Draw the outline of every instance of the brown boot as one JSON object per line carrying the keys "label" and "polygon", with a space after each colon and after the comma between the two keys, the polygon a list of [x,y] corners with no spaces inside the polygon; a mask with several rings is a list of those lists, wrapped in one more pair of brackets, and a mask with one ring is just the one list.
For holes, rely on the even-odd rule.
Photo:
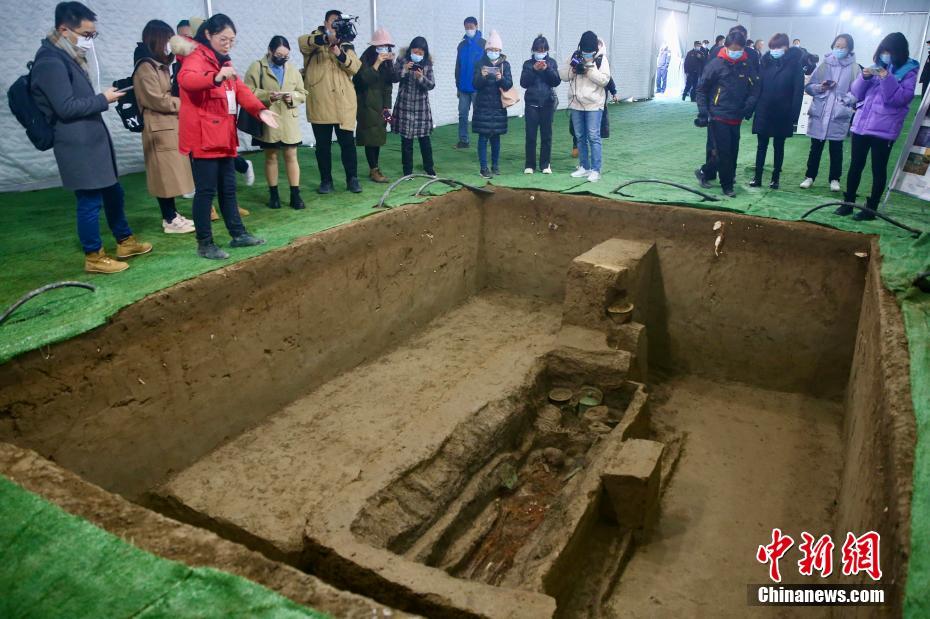
{"label": "brown boot", "polygon": [[211,221],[217,221],[219,220],[219,216],[217,212],[215,207],[211,207],[211,215],[210,217]]}
{"label": "brown boot", "polygon": [[250,215],[250,211],[241,207],[237,205],[238,210],[240,217],[244,217]]}
{"label": "brown boot", "polygon": [[101,249],[95,252],[85,253],[85,271],[91,273],[96,273],[111,274],[120,272],[129,268],[129,264],[117,261],[112,259],[106,255],[102,247]]}
{"label": "brown boot", "polygon": [[119,242],[117,246],[117,257],[123,259],[152,252],[152,246],[150,243],[137,241],[134,236],[130,236]]}
{"label": "brown boot", "polygon": [[380,168],[372,168],[370,171],[370,178],[373,182],[378,183],[387,183],[391,181],[381,173]]}

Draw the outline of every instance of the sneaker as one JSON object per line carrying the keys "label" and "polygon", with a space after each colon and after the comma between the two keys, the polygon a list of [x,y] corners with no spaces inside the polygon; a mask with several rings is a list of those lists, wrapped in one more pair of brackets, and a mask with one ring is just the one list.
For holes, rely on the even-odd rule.
{"label": "sneaker", "polygon": [[[812,185],[814,183],[814,179],[809,177],[806,177],[800,184],[800,188],[805,189],[809,189]],[[832,183],[831,186],[832,188]]]}
{"label": "sneaker", "polygon": [[492,167],[491,171],[494,176],[499,176],[501,173],[499,168],[497,167]]}
{"label": "sneaker", "polygon": [[601,179],[601,175],[599,171],[592,171],[587,178],[588,182],[597,182]]}
{"label": "sneaker", "polygon": [[833,192],[837,192],[841,191],[840,181],[836,180],[831,180],[830,183],[830,190]]}
{"label": "sneaker", "polygon": [[178,213],[171,222],[163,221],[163,231],[167,234],[181,234],[193,232],[195,231],[194,223],[179,214]]}
{"label": "sneaker", "polygon": [[845,205],[841,205],[836,209],[834,210],[834,214],[841,216],[846,216],[852,214],[854,210],[852,206]]}
{"label": "sneaker", "polygon": [[490,170],[487,168],[481,168],[479,173],[481,177],[488,179],[492,178],[492,174]]}
{"label": "sneaker", "polygon": [[706,180],[702,168],[697,168],[694,173],[701,187],[707,189],[711,188],[713,186]]}
{"label": "sneaker", "polygon": [[230,258],[229,254],[221,249],[213,242],[210,241],[205,243],[204,242],[198,243],[198,247],[197,251],[198,255],[204,258],[214,260],[224,260]]}
{"label": "sneaker", "polygon": [[526,167],[523,174],[530,175],[534,174],[534,168],[530,167]]}
{"label": "sneaker", "polygon": [[256,246],[264,244],[265,240],[257,237],[247,232],[237,237],[234,237],[230,243],[230,247],[236,248]]}
{"label": "sneaker", "polygon": [[139,242],[134,236],[130,236],[117,244],[117,257],[122,259],[151,252],[153,247],[150,243],[144,242]]}
{"label": "sneaker", "polygon": [[247,160],[247,169],[245,173],[245,177],[246,185],[250,186],[254,185],[255,179],[255,175],[253,162],[251,160]]}
{"label": "sneaker", "polygon": [[333,192],[334,188],[332,181],[322,181],[317,190],[317,194],[329,194]]}
{"label": "sneaker", "polygon": [[780,189],[780,181],[777,179],[773,179],[770,183],[769,188],[773,190],[777,190]]}
{"label": "sneaker", "polygon": [[757,178],[753,178],[749,183],[749,187],[756,188],[760,187],[762,183],[761,179]]}
{"label": "sneaker", "polygon": [[96,252],[85,253],[85,271],[91,273],[111,274],[120,272],[129,268],[129,264],[110,259],[102,248]]}
{"label": "sneaker", "polygon": [[736,196],[735,190],[732,188],[724,188],[723,187],[722,192],[725,196],[732,198]]}
{"label": "sneaker", "polygon": [[347,181],[347,188],[349,192],[356,193],[360,193],[363,191],[359,181],[357,177],[353,177]]}
{"label": "sneaker", "polygon": [[553,172],[552,171],[551,166],[547,166],[542,170],[542,174],[550,174],[550,176]]}
{"label": "sneaker", "polygon": [[585,178],[592,172],[580,166],[574,171],[570,175],[571,177],[576,178]]}
{"label": "sneaker", "polygon": [[425,170],[425,174],[431,178],[434,178],[432,179],[438,178],[438,176],[435,170]]}
{"label": "sneaker", "polygon": [[466,149],[470,148],[470,144],[466,142],[459,141],[455,146],[454,148],[457,149]]}
{"label": "sneaker", "polygon": [[860,210],[853,215],[852,219],[858,221],[865,221],[872,220],[876,219],[876,216],[870,212],[864,211],[865,210]]}
{"label": "sneaker", "polygon": [[196,193],[197,192],[192,192],[188,193],[182,194],[182,198],[190,200],[193,199]]}

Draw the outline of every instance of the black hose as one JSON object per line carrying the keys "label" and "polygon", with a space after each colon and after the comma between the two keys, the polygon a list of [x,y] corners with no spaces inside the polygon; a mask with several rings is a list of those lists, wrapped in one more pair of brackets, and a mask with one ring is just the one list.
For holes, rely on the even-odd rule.
{"label": "black hose", "polygon": [[32,291],[23,296],[4,311],[0,318],[0,324],[3,324],[15,310],[33,298],[45,292],[55,289],[65,287],[74,287],[83,288],[94,292],[97,290],[96,286],[86,283],[74,281],[62,281],[43,286]]}
{"label": "black hose", "polygon": [[623,183],[611,192],[614,194],[622,195],[626,197],[635,197],[630,195],[622,193],[620,190],[630,185],[638,183],[657,183],[672,186],[693,193],[702,197],[703,201],[710,201],[715,202],[720,201],[720,199],[704,192],[694,189],[685,185],[673,182],[656,179],[637,179]]}
{"label": "black hose", "polygon": [[919,273],[913,281],[913,285],[922,291],[926,293],[930,293],[930,271],[924,271],[926,272]]}
{"label": "black hose", "polygon": [[863,211],[911,233],[915,238],[923,234],[923,231],[910,227],[895,220],[873,209],[854,203],[842,201],[835,201],[819,205],[811,209],[802,215],[800,219],[804,219],[809,215],[820,209],[832,206],[840,205],[855,208]]}

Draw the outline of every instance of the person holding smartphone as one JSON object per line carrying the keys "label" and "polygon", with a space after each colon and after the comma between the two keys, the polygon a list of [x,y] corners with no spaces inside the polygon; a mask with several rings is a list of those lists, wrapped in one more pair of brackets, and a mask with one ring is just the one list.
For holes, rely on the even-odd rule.
{"label": "person holding smartphone", "polygon": [[556,61],[550,57],[548,40],[540,34],[533,42],[531,50],[532,57],[524,62],[521,75],[521,86],[526,89],[525,98],[526,135],[525,140],[525,174],[534,174],[537,162],[536,152],[537,132],[541,140],[539,159],[539,168],[543,174],[551,174],[552,129],[557,100],[555,89],[561,82]]}
{"label": "person holding smartphone", "polygon": [[418,140],[425,173],[431,176],[435,176],[431,136],[433,129],[433,120],[429,98],[429,92],[435,88],[434,69],[427,40],[421,36],[417,36],[410,43],[407,49],[401,53],[394,63],[393,80],[399,83],[393,114],[393,131],[401,136],[401,143],[403,174],[407,176],[413,173],[413,140]]}
{"label": "person holding smartphone", "polygon": [[836,192],[841,190],[840,184],[843,161],[843,144],[848,134],[857,98],[849,90],[861,71],[854,52],[854,38],[848,34],[840,34],[834,39],[831,49],[814,71],[804,91],[814,98],[808,113],[809,119],[807,134],[811,139],[805,179],[801,182],[800,188],[809,189],[817,178],[824,147],[829,143],[829,190]]}
{"label": "person holding smartphone", "polygon": [[387,136],[387,125],[392,118],[391,112],[393,91],[393,65],[395,58],[394,49],[395,45],[389,32],[382,27],[375,32],[368,48],[360,55],[361,67],[353,79],[358,103],[356,144],[363,147],[370,170],[369,178],[376,183],[387,183],[391,181],[380,171],[380,148],[386,144]]}
{"label": "person holding smartphone", "polygon": [[252,145],[263,149],[265,157],[265,172],[269,190],[269,209],[281,209],[281,203],[278,188],[279,164],[279,151],[283,153],[290,190],[290,207],[296,210],[305,209],[305,204],[300,195],[300,170],[296,148],[303,142],[299,117],[299,106],[305,101],[307,93],[300,73],[289,61],[291,51],[288,40],[283,35],[275,35],[270,41],[265,56],[251,64],[245,76],[245,83],[262,103],[278,115],[278,128],[263,125],[261,138],[253,137]]}
{"label": "person holding smartphone", "polygon": [[[508,129],[508,118],[507,111],[502,102],[501,93],[512,88],[513,84],[510,64],[502,53],[502,39],[497,31],[493,30],[488,37],[484,55],[478,62],[475,69],[473,84],[477,93],[472,123],[473,132],[479,135],[478,146],[479,174],[485,178],[500,174],[499,163],[501,144],[501,135],[506,134]],[[491,146],[491,167],[489,170],[487,152],[489,142]]]}
{"label": "person holding smartphone", "polygon": [[[896,32],[888,35],[881,41],[873,57],[873,65],[864,69],[851,86],[851,92],[861,104],[851,126],[852,140],[852,155],[844,200],[855,204],[863,170],[867,159],[871,155],[872,183],[871,193],[865,205],[872,210],[877,209],[887,184],[887,167],[893,145],[902,130],[911,102],[915,95],[919,62],[909,57],[908,42],[902,33]],[[874,215],[865,211],[854,214],[854,219],[861,220],[874,219]],[[848,215],[853,211],[852,207],[844,205],[835,210],[837,215]]]}

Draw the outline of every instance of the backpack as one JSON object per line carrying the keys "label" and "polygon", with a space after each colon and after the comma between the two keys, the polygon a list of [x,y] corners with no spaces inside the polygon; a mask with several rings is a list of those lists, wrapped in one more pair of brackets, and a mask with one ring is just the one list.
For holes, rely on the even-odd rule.
{"label": "backpack", "polygon": [[[142,112],[139,108],[134,89],[127,91],[125,95],[116,102],[115,111],[119,116],[125,128],[134,133],[141,133],[144,128],[144,121]],[[112,83],[113,87],[119,89],[123,89],[133,86],[133,80],[135,72],[141,63],[147,61],[151,62],[151,59],[143,58],[137,62],[131,75],[125,78],[119,79]]]}
{"label": "backpack", "polygon": [[19,123],[25,128],[27,136],[37,150],[46,151],[52,148],[54,144],[54,126],[39,108],[31,91],[31,73],[34,62],[30,61],[26,64],[28,72],[16,79],[7,92],[9,107]]}

